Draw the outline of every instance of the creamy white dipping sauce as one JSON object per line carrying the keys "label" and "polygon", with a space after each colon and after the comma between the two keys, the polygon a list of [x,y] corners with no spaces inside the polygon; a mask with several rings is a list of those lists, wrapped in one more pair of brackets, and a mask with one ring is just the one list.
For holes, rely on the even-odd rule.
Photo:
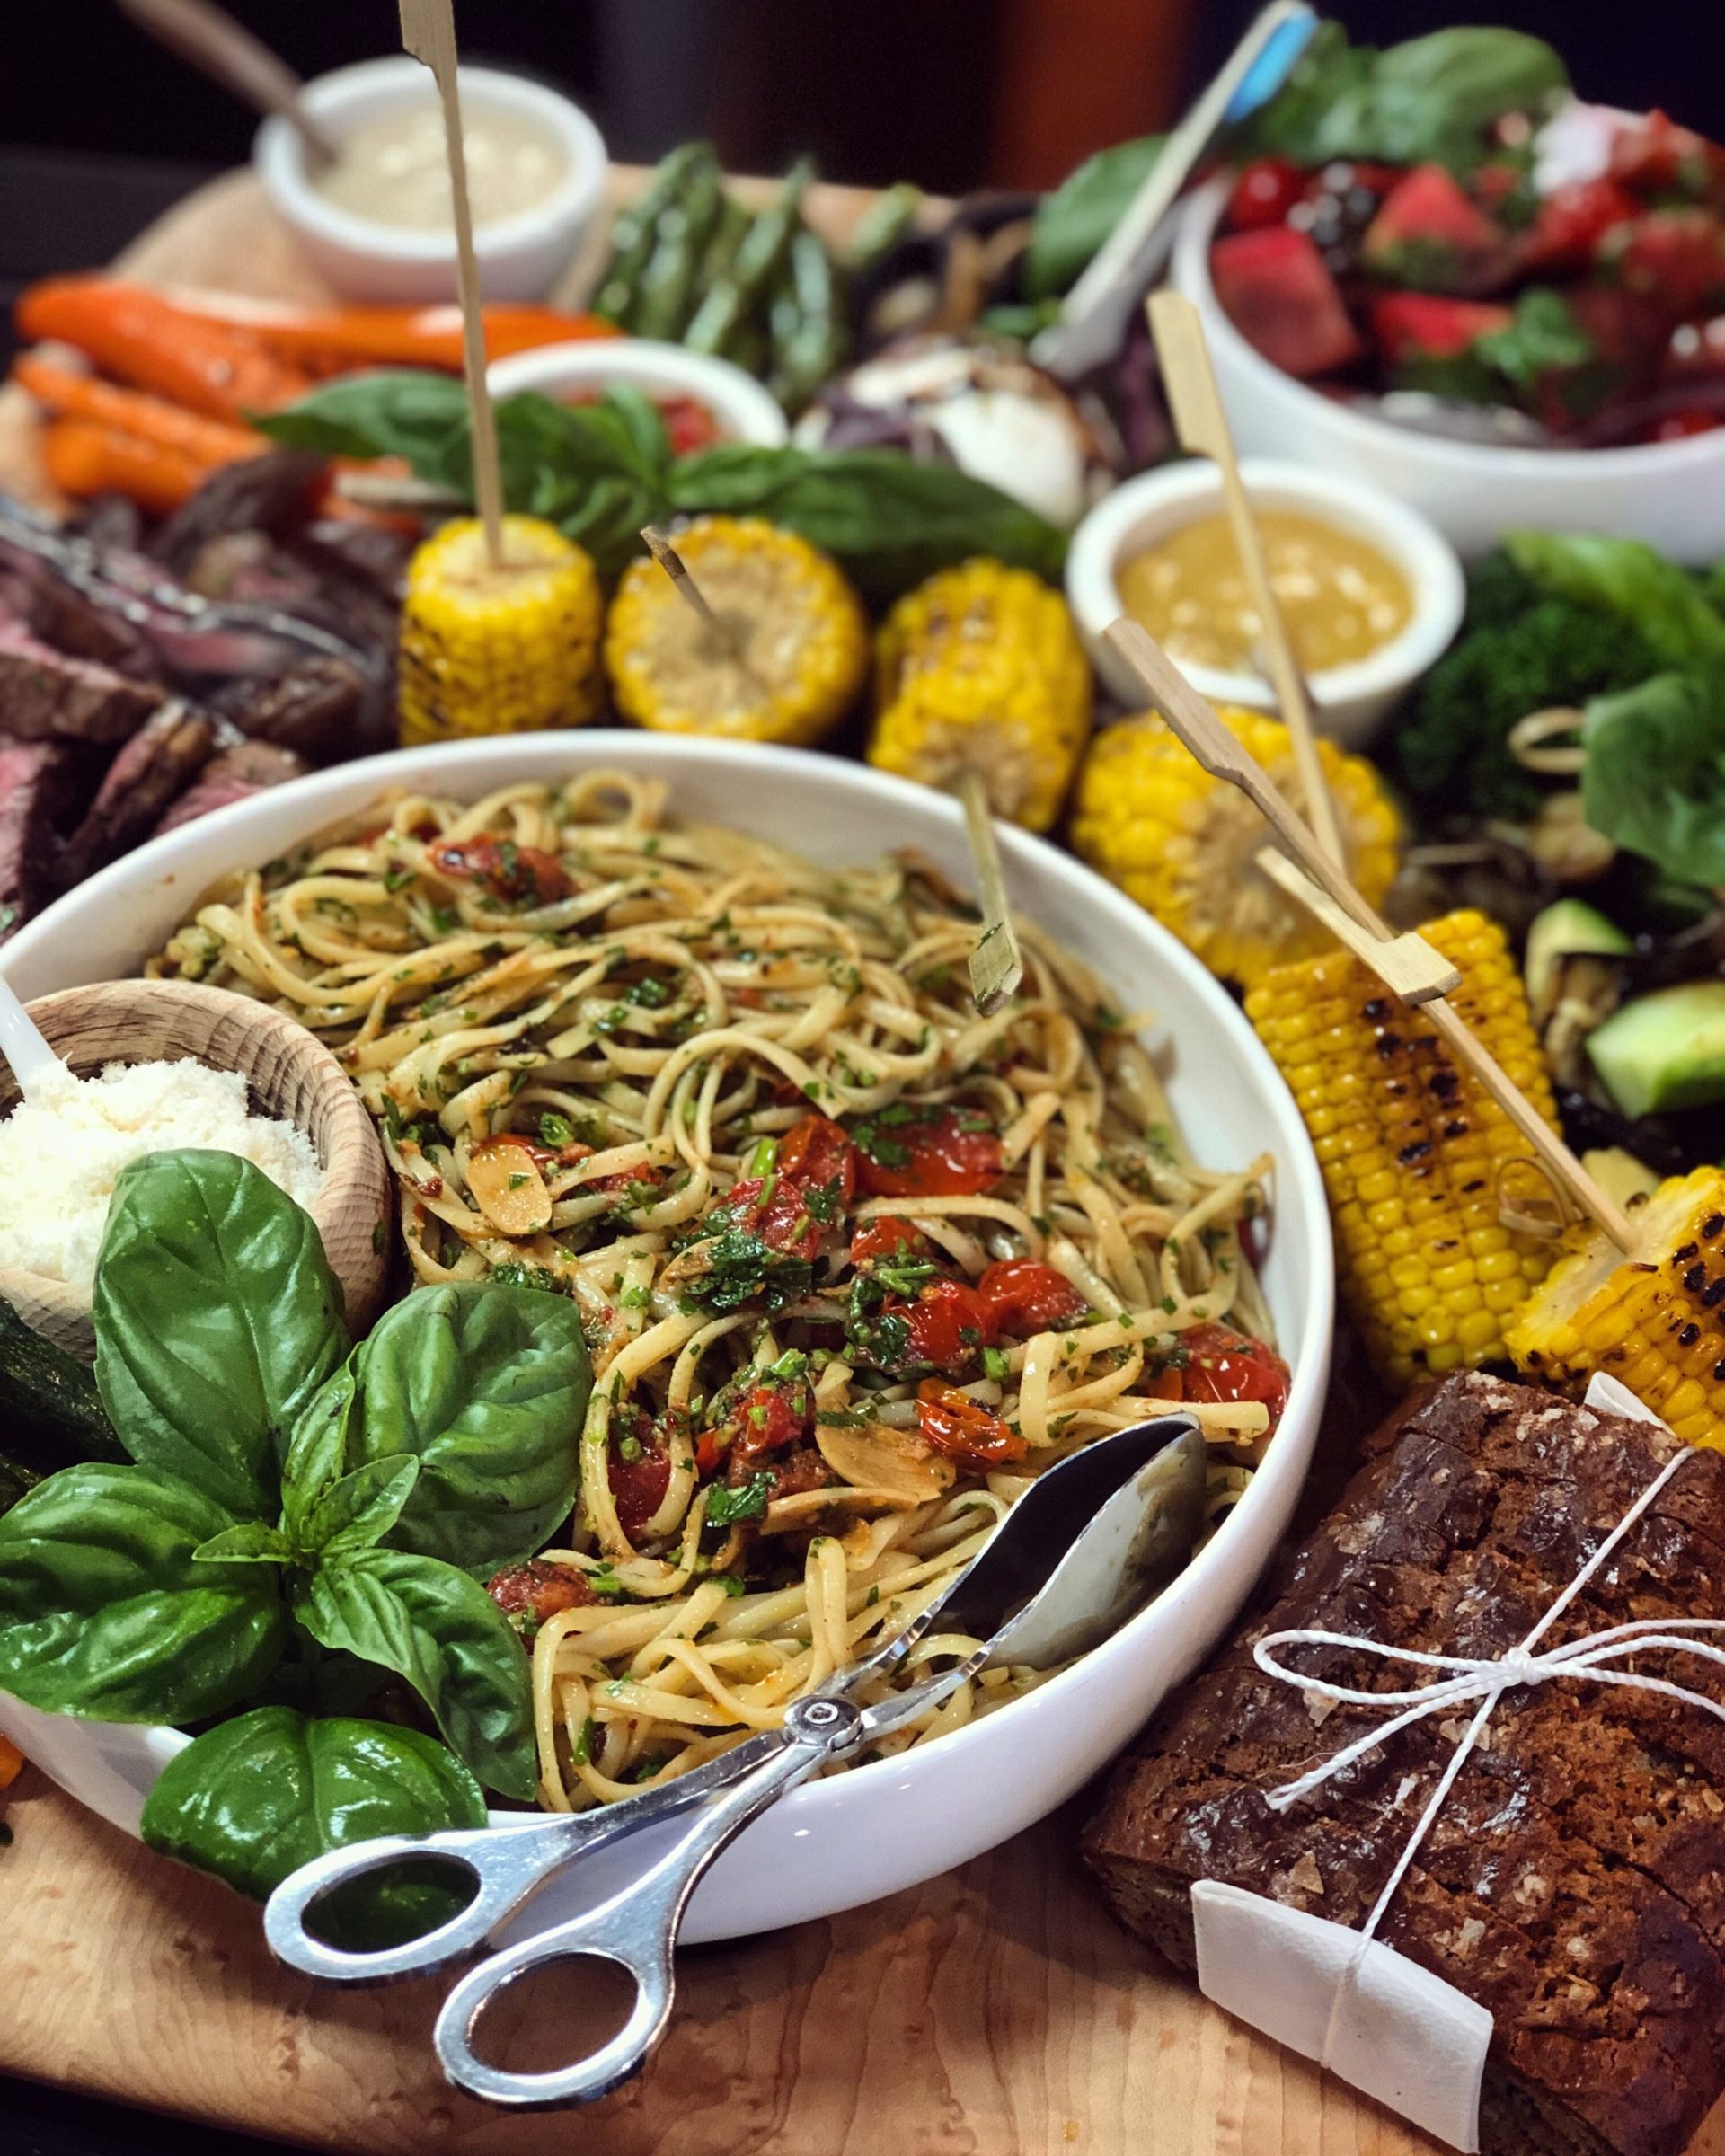
{"label": "creamy white dipping sauce", "polygon": [[[429,231],[451,228],[453,215],[441,108],[437,103],[383,113],[356,128],[342,142],[334,161],[308,175],[315,190],[349,214],[389,226]],[[518,215],[544,201],[562,181],[568,169],[564,150],[550,129],[523,111],[463,107],[463,136],[470,201],[475,227]]]}
{"label": "creamy white dipping sauce", "polygon": [[36,1100],[22,1103],[0,1123],[0,1263],[76,1286],[93,1286],[114,1183],[128,1163],[153,1152],[186,1148],[230,1152],[253,1163],[300,1206],[310,1206],[323,1183],[323,1171],[308,1137],[285,1121],[252,1114],[243,1078],[190,1060],[107,1065],[98,1078],[80,1079],[69,1071],[49,1075]]}

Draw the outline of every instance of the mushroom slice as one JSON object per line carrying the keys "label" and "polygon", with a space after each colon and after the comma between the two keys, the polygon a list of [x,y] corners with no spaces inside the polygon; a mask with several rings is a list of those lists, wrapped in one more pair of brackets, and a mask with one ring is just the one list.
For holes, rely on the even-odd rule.
{"label": "mushroom slice", "polygon": [[473,1148],[466,1163],[466,1178],[472,1197],[492,1227],[504,1236],[514,1238],[540,1233],[551,1224],[552,1201],[543,1175],[528,1144],[506,1134],[482,1141]]}
{"label": "mushroom slice", "polygon": [[954,1480],[955,1471],[951,1462],[935,1454],[915,1434],[876,1422],[854,1427],[818,1425],[815,1440],[824,1459],[845,1484],[873,1493],[889,1492],[893,1505],[902,1507],[929,1502],[940,1497]]}

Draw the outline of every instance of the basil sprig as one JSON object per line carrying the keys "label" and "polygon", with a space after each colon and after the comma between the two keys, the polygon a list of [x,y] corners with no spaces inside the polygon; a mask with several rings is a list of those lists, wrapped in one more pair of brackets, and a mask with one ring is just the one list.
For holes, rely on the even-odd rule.
{"label": "basil sprig", "polygon": [[[226,1153],[153,1154],[123,1172],[110,1212],[93,1304],[101,1397],[133,1465],[86,1463],[48,1477],[0,1517],[0,1686],[38,1708],[114,1721],[202,1721],[262,1697],[355,1691],[344,1674],[367,1665],[414,1688],[454,1752],[349,1719],[314,1723],[272,1705],[198,1738],[146,1815],[146,1838],[237,1882],[255,1880],[270,1850],[277,1878],[341,1831],[342,1776],[364,1785],[367,1832],[465,1821],[480,1782],[514,1798],[531,1798],[536,1776],[526,1657],[480,1577],[537,1547],[573,1507],[589,1370],[577,1312],[562,1295],[487,1282],[413,1294],[353,1348],[314,1223],[256,1168]],[[257,1782],[232,1734],[265,1715],[297,1825],[255,1839],[227,1791]],[[390,1745],[447,1761],[405,1778],[399,1816],[386,1815]]]}
{"label": "basil sprig", "polygon": [[[509,508],[551,520],[588,550],[603,575],[615,576],[641,551],[642,526],[684,514],[760,515],[837,557],[867,599],[884,604],[941,567],[984,554],[1056,578],[1065,557],[1065,535],[1041,517],[987,483],[950,466],[919,464],[894,450],[834,452],[733,443],[676,458],[658,408],[634,388],[618,384],[597,402],[570,407],[532,392],[502,400],[495,413],[503,490]],[[344,456],[402,455],[418,476],[472,499],[471,434],[464,390],[451,377],[384,369],[336,381],[255,424],[284,446]]]}

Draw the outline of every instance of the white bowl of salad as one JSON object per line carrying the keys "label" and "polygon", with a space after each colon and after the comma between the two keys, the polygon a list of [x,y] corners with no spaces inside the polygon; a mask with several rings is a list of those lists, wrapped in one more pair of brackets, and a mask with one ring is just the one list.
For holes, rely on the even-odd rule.
{"label": "white bowl of salad", "polygon": [[688,455],[730,441],[775,448],[788,441],[788,423],[780,404],[758,381],[728,360],[652,340],[601,338],[544,346],[500,359],[488,367],[488,383],[496,399],[531,391],[566,404],[596,402],[613,385],[637,389],[661,410],[673,455]]}

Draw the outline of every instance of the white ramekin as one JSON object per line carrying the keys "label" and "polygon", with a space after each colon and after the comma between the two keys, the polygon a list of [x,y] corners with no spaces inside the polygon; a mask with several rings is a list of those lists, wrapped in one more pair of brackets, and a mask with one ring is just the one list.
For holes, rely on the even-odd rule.
{"label": "white ramekin", "polygon": [[781,446],[788,438],[787,421],[777,402],[758,381],[728,360],[691,351],[679,345],[647,340],[597,338],[535,348],[496,361],[488,368],[488,383],[495,399],[530,391],[553,398],[597,393],[612,384],[630,384],[656,401],[688,397],[707,407],[730,439],[765,446]]}
{"label": "white ramekin", "polygon": [[[1259,507],[1305,513],[1376,545],[1402,570],[1413,599],[1410,622],[1397,636],[1364,659],[1309,676],[1320,729],[1348,745],[1358,745],[1448,645],[1460,624],[1465,598],[1464,580],[1455,550],[1431,522],[1376,487],[1293,462],[1252,458],[1241,469],[1252,500]],[[1207,460],[1190,460],[1159,468],[1125,482],[1089,513],[1075,533],[1067,559],[1066,589],[1075,618],[1096,667],[1113,694],[1135,707],[1144,703],[1144,689],[1101,634],[1124,612],[1115,574],[1119,562],[1187,524],[1225,507],[1219,472]],[[1276,704],[1269,683],[1258,676],[1188,664],[1181,669],[1209,701],[1271,711]]]}
{"label": "white ramekin", "polygon": [[1512,528],[1598,532],[1643,540],[1683,563],[1711,564],[1725,553],[1725,428],[1680,440],[1617,448],[1550,450],[1456,441],[1385,421],[1320,393],[1266,360],[1234,328],[1216,297],[1208,266],[1209,244],[1227,196],[1224,181],[1199,191],[1183,215],[1172,261],[1172,282],[1199,306],[1204,317],[1217,380],[1240,451],[1248,455],[1289,458],[1376,484],[1431,518],[1468,560],[1488,552]]}
{"label": "white ramekin", "polygon": [[[696,1889],[683,1935],[689,1944],[798,1923],[906,1888],[992,1848],[1075,1793],[1212,1648],[1287,1532],[1311,1457],[1327,1383],[1335,1284],[1329,1218],[1316,1159],[1292,1095],[1234,1000],[1186,949],[1132,900],[1044,840],[1006,825],[999,836],[1011,903],[1095,971],[1121,1009],[1153,1012],[1143,1036],[1194,1157],[1221,1168],[1267,1152],[1274,1161],[1263,1286],[1294,1379],[1284,1418],[1243,1498],[1169,1587],[1096,1648],[1022,1698],[931,1744],[799,1787],[749,1825]],[[275,857],[398,788],[478,799],[497,788],[621,767],[667,783],[675,812],[772,840],[833,867],[909,846],[960,881],[971,876],[960,808],[950,796],[823,753],[677,736],[578,729],[439,744],[334,766],[253,797],[148,842],[58,900],[4,948],[4,976],[26,998],[80,982],[133,975],[213,885],[233,871]],[[187,1739],[174,1729],[42,1714],[0,1692],[0,1730],[81,1801],[134,1834],[147,1789]],[[631,1843],[619,1875],[605,1851],[543,1889],[533,1919],[553,1922],[626,1884],[641,1860]]]}
{"label": "white ramekin", "polygon": [[[526,212],[479,226],[474,236],[482,289],[487,299],[520,301],[542,298],[575,254],[604,200],[608,168],[605,142],[588,116],[561,94],[515,75],[486,68],[463,66],[458,76],[464,112],[499,111],[529,118],[555,137],[567,159],[565,175],[544,200]],[[302,140],[279,117],[266,119],[254,140],[253,164],[270,198],[316,268],[343,296],[384,302],[426,303],[453,299],[456,293],[455,234],[397,227],[364,218],[328,200],[309,181]],[[361,63],[317,77],[301,93],[308,111],[337,140],[385,112],[436,103],[437,89],[428,68],[404,56]]]}

